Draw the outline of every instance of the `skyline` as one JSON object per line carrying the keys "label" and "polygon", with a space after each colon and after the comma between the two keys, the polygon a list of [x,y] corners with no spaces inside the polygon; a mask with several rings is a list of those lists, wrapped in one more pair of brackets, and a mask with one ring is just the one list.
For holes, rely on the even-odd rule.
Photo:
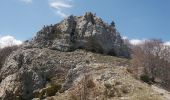
{"label": "skyline", "polygon": [[160,39],[164,41],[170,41],[170,33],[169,29],[170,23],[170,19],[169,21],[170,15],[169,11],[170,9],[170,1],[168,0],[160,1],[162,0],[126,0],[128,1],[120,0],[110,0],[106,1],[98,0],[89,1],[73,0],[2,0],[0,3],[0,10],[1,14],[0,19],[0,38],[7,36],[12,36],[19,40],[23,41],[29,39],[33,38],[38,31],[45,25],[55,24],[61,21],[67,16],[72,14],[77,16],[84,15],[85,12],[89,12],[96,13],[96,15],[102,18],[105,22],[109,23],[113,20],[115,21],[117,30],[119,31],[122,37],[126,37],[131,40],[136,40],[136,41],[155,38]]}

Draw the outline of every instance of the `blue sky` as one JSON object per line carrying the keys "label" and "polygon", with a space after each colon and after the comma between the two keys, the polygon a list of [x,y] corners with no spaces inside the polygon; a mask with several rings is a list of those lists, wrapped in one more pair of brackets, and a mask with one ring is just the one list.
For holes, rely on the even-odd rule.
{"label": "blue sky", "polygon": [[19,40],[23,41],[27,39],[31,39],[36,33],[38,31],[44,26],[42,25],[47,25],[54,24],[60,21],[65,17],[71,14],[76,15],[83,15],[85,12],[90,11],[94,13],[108,23],[110,23],[113,19],[115,22],[118,30],[122,36],[126,36],[130,39],[144,39],[157,38],[162,39],[165,41],[170,41],[170,0],[0,0],[0,37],[10,35],[14,37]]}

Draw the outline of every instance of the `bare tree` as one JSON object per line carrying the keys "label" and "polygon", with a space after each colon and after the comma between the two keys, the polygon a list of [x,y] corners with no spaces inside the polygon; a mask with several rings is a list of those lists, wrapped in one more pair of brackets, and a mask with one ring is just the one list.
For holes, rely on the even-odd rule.
{"label": "bare tree", "polygon": [[146,41],[142,44],[135,46],[133,46],[132,51],[133,52],[132,57],[132,71],[134,74],[134,75],[143,79],[148,82],[153,81],[151,82],[156,82],[162,85],[162,86],[170,89],[170,85],[166,85],[169,84],[170,84],[170,72],[169,74],[170,67],[170,63],[169,59],[170,55],[170,47],[164,45],[162,41],[157,39],[151,39],[153,40],[148,40]]}

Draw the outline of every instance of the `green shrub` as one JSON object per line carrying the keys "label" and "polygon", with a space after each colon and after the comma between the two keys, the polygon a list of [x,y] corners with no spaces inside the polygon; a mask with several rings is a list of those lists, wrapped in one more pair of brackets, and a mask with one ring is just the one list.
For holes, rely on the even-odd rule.
{"label": "green shrub", "polygon": [[148,83],[150,85],[154,83],[154,78],[152,77],[147,76],[149,75],[141,75],[140,78],[143,82]]}
{"label": "green shrub", "polygon": [[53,96],[61,89],[61,85],[55,84],[52,85],[46,88],[44,88],[38,91],[39,90],[35,91],[34,90],[33,97],[36,98],[40,98],[41,99],[45,97]]}
{"label": "green shrub", "polygon": [[49,96],[53,96],[61,89],[61,85],[58,85],[56,84],[46,89],[46,95]]}

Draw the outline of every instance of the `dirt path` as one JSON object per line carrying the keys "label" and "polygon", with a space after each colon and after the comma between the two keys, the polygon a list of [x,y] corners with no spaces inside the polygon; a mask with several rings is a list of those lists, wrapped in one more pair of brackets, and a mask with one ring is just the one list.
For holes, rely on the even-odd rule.
{"label": "dirt path", "polygon": [[166,100],[170,100],[170,92],[167,91],[161,88],[154,85],[151,86],[153,90],[159,93],[159,95],[162,95],[165,99]]}

